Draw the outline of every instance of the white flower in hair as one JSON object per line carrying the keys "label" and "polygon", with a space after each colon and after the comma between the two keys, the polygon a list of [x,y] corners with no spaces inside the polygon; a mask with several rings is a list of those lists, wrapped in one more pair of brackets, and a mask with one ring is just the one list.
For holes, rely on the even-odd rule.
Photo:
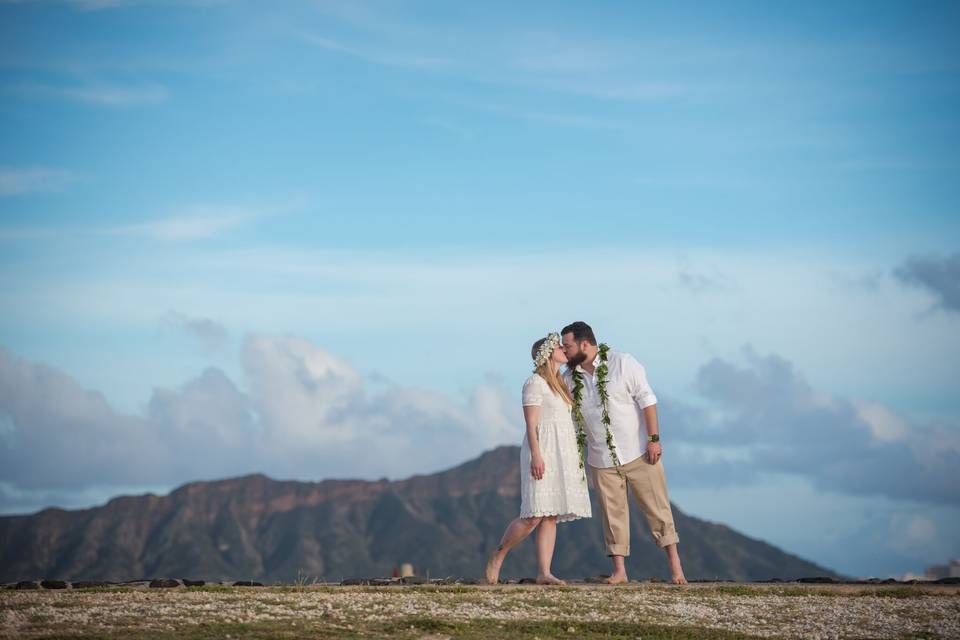
{"label": "white flower in hair", "polygon": [[544,342],[539,349],[534,360],[536,369],[544,364],[550,357],[557,346],[559,346],[561,340],[559,334],[555,332],[551,332],[547,336]]}

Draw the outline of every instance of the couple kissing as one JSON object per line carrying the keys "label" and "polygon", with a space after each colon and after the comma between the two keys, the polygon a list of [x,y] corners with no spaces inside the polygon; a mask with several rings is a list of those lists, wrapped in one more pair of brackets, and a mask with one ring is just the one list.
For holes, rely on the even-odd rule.
{"label": "couple kissing", "polygon": [[535,369],[522,388],[522,401],[526,430],[521,449],[521,504],[519,516],[509,523],[497,548],[489,555],[484,573],[487,584],[497,584],[503,563],[510,549],[536,530],[537,584],[566,584],[550,572],[558,524],[592,516],[587,477],[589,473],[600,506],[606,555],[612,559],[613,573],[604,580],[609,584],[628,583],[624,560],[630,553],[628,492],[632,492],[649,525],[654,541],[665,551],[673,584],[686,584],[677,547],[679,540],[675,529],[663,466],[656,401],[644,368],[632,355],[611,350],[606,344],[598,344],[591,326],[579,320],[533,343],[531,354]]}

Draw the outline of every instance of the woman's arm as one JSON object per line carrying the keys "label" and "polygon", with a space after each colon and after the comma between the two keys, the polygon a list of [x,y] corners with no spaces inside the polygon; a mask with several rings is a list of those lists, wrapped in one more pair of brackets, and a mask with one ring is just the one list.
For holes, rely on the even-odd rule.
{"label": "woman's arm", "polygon": [[545,471],[545,464],[540,449],[538,437],[538,428],[541,412],[541,406],[523,406],[527,437],[531,453],[531,473],[534,478],[538,480],[542,479]]}

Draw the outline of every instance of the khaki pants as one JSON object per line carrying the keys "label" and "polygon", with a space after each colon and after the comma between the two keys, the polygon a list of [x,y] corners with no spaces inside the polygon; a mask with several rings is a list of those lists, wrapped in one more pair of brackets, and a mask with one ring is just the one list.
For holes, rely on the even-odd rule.
{"label": "khaki pants", "polygon": [[650,465],[644,456],[619,467],[626,481],[618,475],[616,467],[606,468],[590,467],[591,473],[601,509],[606,550],[608,556],[628,556],[630,552],[630,530],[627,485],[632,490],[636,501],[646,517],[657,546],[664,547],[679,542],[673,519],[662,462]]}

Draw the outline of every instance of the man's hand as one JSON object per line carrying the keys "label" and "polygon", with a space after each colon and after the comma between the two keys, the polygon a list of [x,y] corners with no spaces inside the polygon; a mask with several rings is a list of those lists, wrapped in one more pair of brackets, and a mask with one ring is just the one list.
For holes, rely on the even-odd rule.
{"label": "man's hand", "polygon": [[647,455],[648,462],[651,464],[656,464],[659,460],[662,454],[662,450],[660,442],[648,442],[646,451]]}
{"label": "man's hand", "polygon": [[545,470],[545,464],[541,455],[537,454],[533,454],[531,460],[531,473],[534,478],[538,480],[542,480]]}

